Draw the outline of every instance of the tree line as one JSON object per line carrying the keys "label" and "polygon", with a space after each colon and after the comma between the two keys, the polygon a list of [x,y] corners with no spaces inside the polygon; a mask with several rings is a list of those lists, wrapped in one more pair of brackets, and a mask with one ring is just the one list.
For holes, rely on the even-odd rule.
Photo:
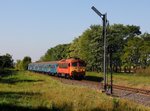
{"label": "tree line", "polygon": [[24,60],[17,60],[15,65],[15,69],[18,70],[27,70],[28,68],[28,64],[32,62],[31,57],[27,56],[26,56],[22,59]]}
{"label": "tree line", "polygon": [[27,56],[24,57],[23,60],[17,60],[16,63],[14,61],[12,57],[13,56],[7,53],[4,55],[0,55],[0,70],[4,70],[6,68],[15,68],[17,70],[27,70],[28,66],[28,64],[32,62],[31,59],[31,57]]}
{"label": "tree line", "polygon": [[14,64],[13,65],[13,60],[11,55],[7,53],[8,54],[2,55],[0,55],[0,69],[9,68],[13,68]]}
{"label": "tree line", "polygon": [[[145,68],[149,66],[150,66],[150,34],[146,33],[142,34],[139,26],[132,25],[114,24],[108,27],[107,28],[107,48],[106,46],[107,52],[107,61],[109,65],[109,55],[111,51],[112,55],[113,70],[116,72],[120,72],[124,69],[124,72],[130,72],[132,68],[133,69],[135,70],[139,68]],[[91,25],[90,27],[83,32],[80,36],[75,38],[70,44],[60,44],[47,50],[47,51],[40,59],[40,61],[52,61],[59,60],[63,58],[75,57],[78,58],[83,59],[87,64],[87,70],[90,71],[102,71],[103,67],[103,43],[102,30],[102,26],[100,25]]]}
{"label": "tree line", "polygon": [[12,57],[13,56],[7,53],[4,55],[0,55],[0,70],[3,70],[7,68],[15,68],[17,70],[27,70],[28,66],[28,64],[32,62],[31,57],[27,56],[24,57],[23,60],[17,60],[16,63],[14,61]]}

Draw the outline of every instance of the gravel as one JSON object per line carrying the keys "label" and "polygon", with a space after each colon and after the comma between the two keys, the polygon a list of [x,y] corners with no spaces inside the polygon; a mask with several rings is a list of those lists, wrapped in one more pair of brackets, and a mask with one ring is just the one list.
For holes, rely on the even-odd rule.
{"label": "gravel", "polygon": [[[111,95],[111,96],[127,99],[133,101],[146,106],[150,107],[150,96],[148,95],[137,93],[129,91],[122,90],[118,89],[113,89],[113,95]],[[52,78],[60,81],[65,84],[76,85],[91,88],[89,89],[99,90],[103,90],[103,87],[100,82],[91,81],[83,80],[72,80],[63,78],[59,78],[54,76],[52,76]]]}

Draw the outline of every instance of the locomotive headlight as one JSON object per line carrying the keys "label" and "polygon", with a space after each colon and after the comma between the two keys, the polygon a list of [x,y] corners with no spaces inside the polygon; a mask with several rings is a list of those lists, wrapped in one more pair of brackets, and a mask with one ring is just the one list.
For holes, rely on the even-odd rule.
{"label": "locomotive headlight", "polygon": [[84,73],[85,69],[85,68],[83,68],[82,70]]}

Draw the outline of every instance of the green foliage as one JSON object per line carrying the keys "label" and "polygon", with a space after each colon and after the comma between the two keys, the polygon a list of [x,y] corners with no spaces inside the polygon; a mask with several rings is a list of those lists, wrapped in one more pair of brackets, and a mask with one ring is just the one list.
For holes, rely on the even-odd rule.
{"label": "green foliage", "polygon": [[75,38],[71,45],[69,49],[70,49],[70,56],[73,57],[77,57],[83,59],[85,62],[86,60],[87,66],[87,70],[100,70],[102,65],[102,54],[101,52],[103,51],[102,46],[102,26],[98,25],[91,25],[89,29],[85,30],[81,36],[78,37],[80,38]]}
{"label": "green foliage", "polygon": [[12,68],[13,66],[13,60],[11,55],[7,53],[8,54],[0,56],[0,68],[3,68],[1,69],[6,68]]}
{"label": "green foliage", "polygon": [[80,56],[80,51],[79,53],[80,48],[79,43],[79,38],[81,37],[77,38],[74,39],[72,44],[70,45],[69,50],[68,59],[70,57],[74,57],[79,58]]}
{"label": "green foliage", "polygon": [[148,41],[148,37],[149,39],[150,37],[149,35],[144,35],[146,34],[139,36],[141,37],[136,37],[129,40],[128,41],[125,47],[124,48],[124,54],[122,56],[122,60],[125,66],[127,67],[128,66],[131,70],[131,66],[133,66],[135,68],[141,67],[139,68],[145,68],[150,65],[150,38]]}
{"label": "green foliage", "polygon": [[63,45],[58,45],[52,48],[48,49],[48,50],[45,54],[45,55],[40,58],[40,61],[52,61],[59,60],[65,58],[67,58],[69,51],[70,44],[61,44]]}
{"label": "green foliage", "polygon": [[18,70],[27,70],[28,68],[28,64],[31,63],[31,58],[27,56],[26,56],[22,59],[24,60],[17,60],[17,62],[15,66],[15,69]]}
{"label": "green foliage", "polygon": [[108,41],[108,47],[112,47],[113,55],[112,59],[113,61],[113,68],[115,72],[119,72],[118,70],[118,66],[121,69],[122,64],[123,66],[121,58],[124,53],[124,46],[126,46],[126,44],[128,41],[129,40],[133,38],[137,35],[141,34],[140,29],[140,27],[132,25],[125,25],[127,26],[120,24],[115,24],[111,26],[110,26],[107,39]]}
{"label": "green foliage", "polygon": [[[77,38],[75,38],[70,47],[70,55],[73,57],[77,57],[82,59],[86,61],[87,63],[87,70],[96,71],[100,71],[102,70],[103,58],[103,43],[102,30],[102,26],[98,25],[91,25],[89,29],[85,30],[82,35]],[[113,63],[114,71],[117,72],[118,72],[118,67],[120,67],[121,69],[122,64],[121,55],[122,57],[124,47],[129,39],[136,37],[135,36],[140,34],[141,32],[139,31],[140,27],[131,25],[131,26],[129,25],[125,26],[121,24],[113,24],[115,25],[111,25],[107,30],[108,34],[107,35],[107,47],[112,47],[113,55]],[[106,53],[109,54],[109,52]]]}
{"label": "green foliage", "polygon": [[[106,45],[107,53],[107,57],[108,67],[109,65],[109,60],[110,52],[113,52],[112,56],[113,70],[115,72],[121,72],[123,68],[126,73],[126,67],[129,71],[130,73],[131,67],[137,68],[135,67],[139,66],[143,68],[150,66],[150,34],[146,33],[145,33],[141,35],[140,27],[138,26],[133,25],[113,24],[107,28],[107,47]],[[72,42],[71,44],[66,44],[58,45],[52,48],[48,49],[44,56],[42,56],[40,60],[43,61],[50,61],[59,60],[63,58],[75,57],[78,58],[83,59],[87,64],[87,70],[90,71],[98,71],[96,72],[102,71],[103,67],[103,54],[104,50],[103,46],[102,27],[103,26],[97,25],[91,25],[90,27],[83,32],[80,36],[75,38]]]}
{"label": "green foliage", "polygon": [[125,66],[127,66],[131,68],[131,66],[137,67],[136,66],[140,65],[140,60],[139,62],[140,56],[140,47],[142,46],[143,40],[141,38],[137,37],[136,37],[132,39],[130,39],[127,43],[127,44],[124,48],[124,54],[122,56],[122,60]]}
{"label": "green foliage", "polygon": [[17,70],[21,70],[22,69],[22,65],[21,60],[17,60],[15,66],[16,71]]}
{"label": "green foliage", "polygon": [[141,47],[140,48],[141,56],[140,54],[140,59],[141,67],[145,67],[144,68],[148,66],[150,66],[150,34],[146,33],[142,34],[144,35],[141,35],[142,40],[143,38],[143,43]]}
{"label": "green foliage", "polygon": [[27,56],[23,58],[25,59],[22,60],[22,66],[23,70],[27,70],[28,68],[28,64],[31,63],[31,58]]}
{"label": "green foliage", "polygon": [[103,59],[103,47],[102,43],[103,45],[102,30],[102,26],[95,25],[90,27],[91,29],[91,34],[90,39],[91,39],[89,43],[91,44],[89,44],[90,48],[89,48],[90,50],[89,51],[91,56],[88,58],[90,58],[88,62],[90,65],[92,69],[93,70],[97,71],[101,71],[102,67]]}

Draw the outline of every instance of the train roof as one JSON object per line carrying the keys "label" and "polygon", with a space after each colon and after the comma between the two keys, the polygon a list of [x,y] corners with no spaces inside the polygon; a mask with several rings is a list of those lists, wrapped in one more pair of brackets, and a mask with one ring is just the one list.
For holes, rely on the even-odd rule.
{"label": "train roof", "polygon": [[57,61],[47,61],[45,62],[34,62],[29,64],[57,64],[59,62]]}
{"label": "train roof", "polygon": [[59,63],[62,62],[75,62],[80,61],[84,62],[84,61],[78,58],[70,58],[66,59],[63,59],[59,61]]}
{"label": "train roof", "polygon": [[66,62],[70,63],[68,62],[75,62],[79,61],[84,62],[84,61],[78,58],[67,58],[69,59],[64,59],[57,61],[53,61],[39,62],[35,62],[28,64],[30,65],[35,64],[39,65],[37,64],[56,64]]}

